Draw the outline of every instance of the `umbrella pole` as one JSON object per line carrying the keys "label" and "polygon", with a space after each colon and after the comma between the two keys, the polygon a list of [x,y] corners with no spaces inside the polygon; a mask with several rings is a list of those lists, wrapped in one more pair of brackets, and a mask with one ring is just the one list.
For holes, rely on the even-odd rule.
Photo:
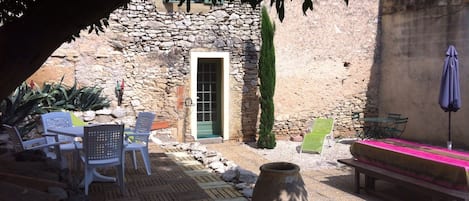
{"label": "umbrella pole", "polygon": [[451,111],[449,111],[449,116],[448,120],[449,118],[448,129],[448,138],[447,147],[450,151],[452,148],[451,133]]}

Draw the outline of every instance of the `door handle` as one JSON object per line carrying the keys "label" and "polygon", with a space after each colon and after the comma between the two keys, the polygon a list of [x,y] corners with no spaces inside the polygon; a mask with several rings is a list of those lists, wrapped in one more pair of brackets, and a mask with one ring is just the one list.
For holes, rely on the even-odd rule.
{"label": "door handle", "polygon": [[192,106],[193,104],[192,99],[189,97],[185,99],[184,102],[185,106]]}

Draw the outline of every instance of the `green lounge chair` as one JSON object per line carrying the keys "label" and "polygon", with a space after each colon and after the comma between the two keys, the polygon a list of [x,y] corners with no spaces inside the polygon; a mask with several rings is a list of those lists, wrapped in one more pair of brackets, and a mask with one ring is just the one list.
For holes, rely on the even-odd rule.
{"label": "green lounge chair", "polygon": [[328,140],[328,146],[331,146],[329,141],[332,137],[332,134],[334,121],[332,118],[324,119],[320,119],[315,119],[311,131],[305,135],[302,143],[300,153],[300,157],[302,152],[315,153],[321,153],[324,143],[325,140]]}

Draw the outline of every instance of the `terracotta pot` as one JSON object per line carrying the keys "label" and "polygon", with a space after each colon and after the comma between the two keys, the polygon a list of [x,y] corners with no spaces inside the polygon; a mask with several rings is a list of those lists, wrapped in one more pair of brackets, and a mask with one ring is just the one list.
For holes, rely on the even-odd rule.
{"label": "terracotta pot", "polygon": [[260,167],[260,174],[254,188],[253,194],[252,201],[304,201],[308,200],[308,195],[305,186],[304,182],[299,172],[300,170],[299,166],[295,164],[286,162],[274,162],[265,164]]}

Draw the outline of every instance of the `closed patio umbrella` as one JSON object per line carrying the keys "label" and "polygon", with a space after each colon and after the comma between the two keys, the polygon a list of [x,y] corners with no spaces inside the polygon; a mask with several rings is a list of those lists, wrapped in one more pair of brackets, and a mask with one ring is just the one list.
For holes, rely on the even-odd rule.
{"label": "closed patio umbrella", "polygon": [[461,105],[460,87],[459,80],[459,71],[458,54],[454,46],[450,45],[446,52],[446,55],[443,68],[440,90],[439,100],[439,104],[442,109],[446,112],[448,112],[449,117],[448,130],[448,140],[447,145],[448,149],[452,149],[451,130],[451,112],[455,112],[460,109]]}

